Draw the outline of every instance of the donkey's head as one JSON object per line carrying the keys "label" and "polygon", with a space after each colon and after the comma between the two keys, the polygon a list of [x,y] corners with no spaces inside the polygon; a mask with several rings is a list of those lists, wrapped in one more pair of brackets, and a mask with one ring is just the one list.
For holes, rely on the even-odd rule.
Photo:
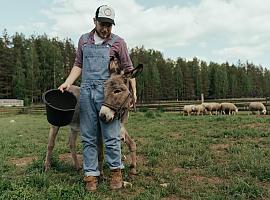
{"label": "donkey's head", "polygon": [[107,123],[112,121],[116,117],[120,119],[121,118],[126,114],[129,108],[130,103],[132,99],[132,91],[130,91],[130,78],[134,78],[141,72],[143,68],[142,64],[141,64],[137,67],[131,71],[127,73],[124,73],[120,68],[116,59],[110,61],[110,78],[105,82],[104,87],[104,102],[101,108],[99,115],[100,119]]}

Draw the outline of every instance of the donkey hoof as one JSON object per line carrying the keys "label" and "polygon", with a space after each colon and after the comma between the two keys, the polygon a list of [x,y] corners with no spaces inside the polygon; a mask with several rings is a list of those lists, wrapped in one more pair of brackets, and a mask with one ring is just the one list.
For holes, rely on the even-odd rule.
{"label": "donkey hoof", "polygon": [[76,171],[80,171],[82,168],[81,166],[77,165],[75,165],[75,167]]}
{"label": "donkey hoof", "polygon": [[47,172],[50,170],[50,165],[46,164],[44,166],[44,171]]}
{"label": "donkey hoof", "polygon": [[130,171],[130,175],[132,176],[137,175],[137,172],[135,168],[131,168]]}

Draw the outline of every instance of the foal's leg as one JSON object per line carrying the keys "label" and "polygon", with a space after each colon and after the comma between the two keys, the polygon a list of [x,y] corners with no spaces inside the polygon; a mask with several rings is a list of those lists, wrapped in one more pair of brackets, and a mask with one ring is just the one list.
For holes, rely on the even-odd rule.
{"label": "foal's leg", "polygon": [[123,125],[122,123],[121,126],[121,138],[127,145],[129,149],[130,153],[131,160],[130,169],[130,173],[131,175],[135,175],[137,174],[136,169],[136,162],[137,164],[136,157],[136,143],[134,141],[129,135],[127,131]]}
{"label": "foal's leg", "polygon": [[55,145],[55,139],[60,127],[56,126],[50,125],[49,135],[48,140],[47,151],[44,165],[45,171],[46,172],[50,169],[51,163],[52,152]]}
{"label": "foal's leg", "polygon": [[75,170],[80,170],[81,168],[81,166],[79,164],[76,151],[76,140],[79,133],[79,131],[71,127],[70,130],[69,145],[71,153],[75,168],[77,169]]}

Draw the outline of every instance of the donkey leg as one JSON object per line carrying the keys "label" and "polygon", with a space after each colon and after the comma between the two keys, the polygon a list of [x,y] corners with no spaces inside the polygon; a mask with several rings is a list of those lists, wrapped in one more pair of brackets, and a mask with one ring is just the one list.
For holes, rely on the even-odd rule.
{"label": "donkey leg", "polygon": [[136,167],[137,163],[136,150],[136,144],[132,138],[127,134],[126,136],[127,140],[126,138],[126,144],[128,145],[130,152],[131,159],[130,172],[131,175],[135,175],[137,174]]}
{"label": "donkey leg", "polygon": [[55,126],[51,125],[50,126],[49,135],[48,140],[47,151],[44,165],[45,171],[46,172],[50,169],[51,163],[52,152],[55,145],[55,139],[60,127]]}
{"label": "donkey leg", "polygon": [[69,145],[69,147],[71,152],[72,160],[73,158],[74,165],[77,171],[78,169],[78,172],[81,168],[81,166],[79,164],[76,151],[76,140],[79,133],[78,131],[72,128],[70,130]]}
{"label": "donkey leg", "polygon": [[136,143],[134,141],[129,135],[127,131],[123,125],[121,127],[121,138],[127,145],[129,149],[130,153],[131,160],[130,169],[130,173],[131,175],[135,175],[137,174],[136,167],[137,163],[136,156]]}

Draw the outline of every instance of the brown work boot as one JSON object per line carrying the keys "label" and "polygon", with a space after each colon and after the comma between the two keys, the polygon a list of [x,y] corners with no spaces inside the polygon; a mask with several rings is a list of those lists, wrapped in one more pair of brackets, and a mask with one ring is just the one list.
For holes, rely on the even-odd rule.
{"label": "brown work boot", "polygon": [[93,176],[86,176],[85,175],[84,180],[86,184],[86,186],[85,186],[87,191],[93,192],[97,190],[97,184],[98,180],[97,182],[97,177]]}
{"label": "brown work boot", "polygon": [[111,177],[110,188],[114,190],[122,188],[123,183],[121,169],[113,169],[115,170],[111,170]]}

